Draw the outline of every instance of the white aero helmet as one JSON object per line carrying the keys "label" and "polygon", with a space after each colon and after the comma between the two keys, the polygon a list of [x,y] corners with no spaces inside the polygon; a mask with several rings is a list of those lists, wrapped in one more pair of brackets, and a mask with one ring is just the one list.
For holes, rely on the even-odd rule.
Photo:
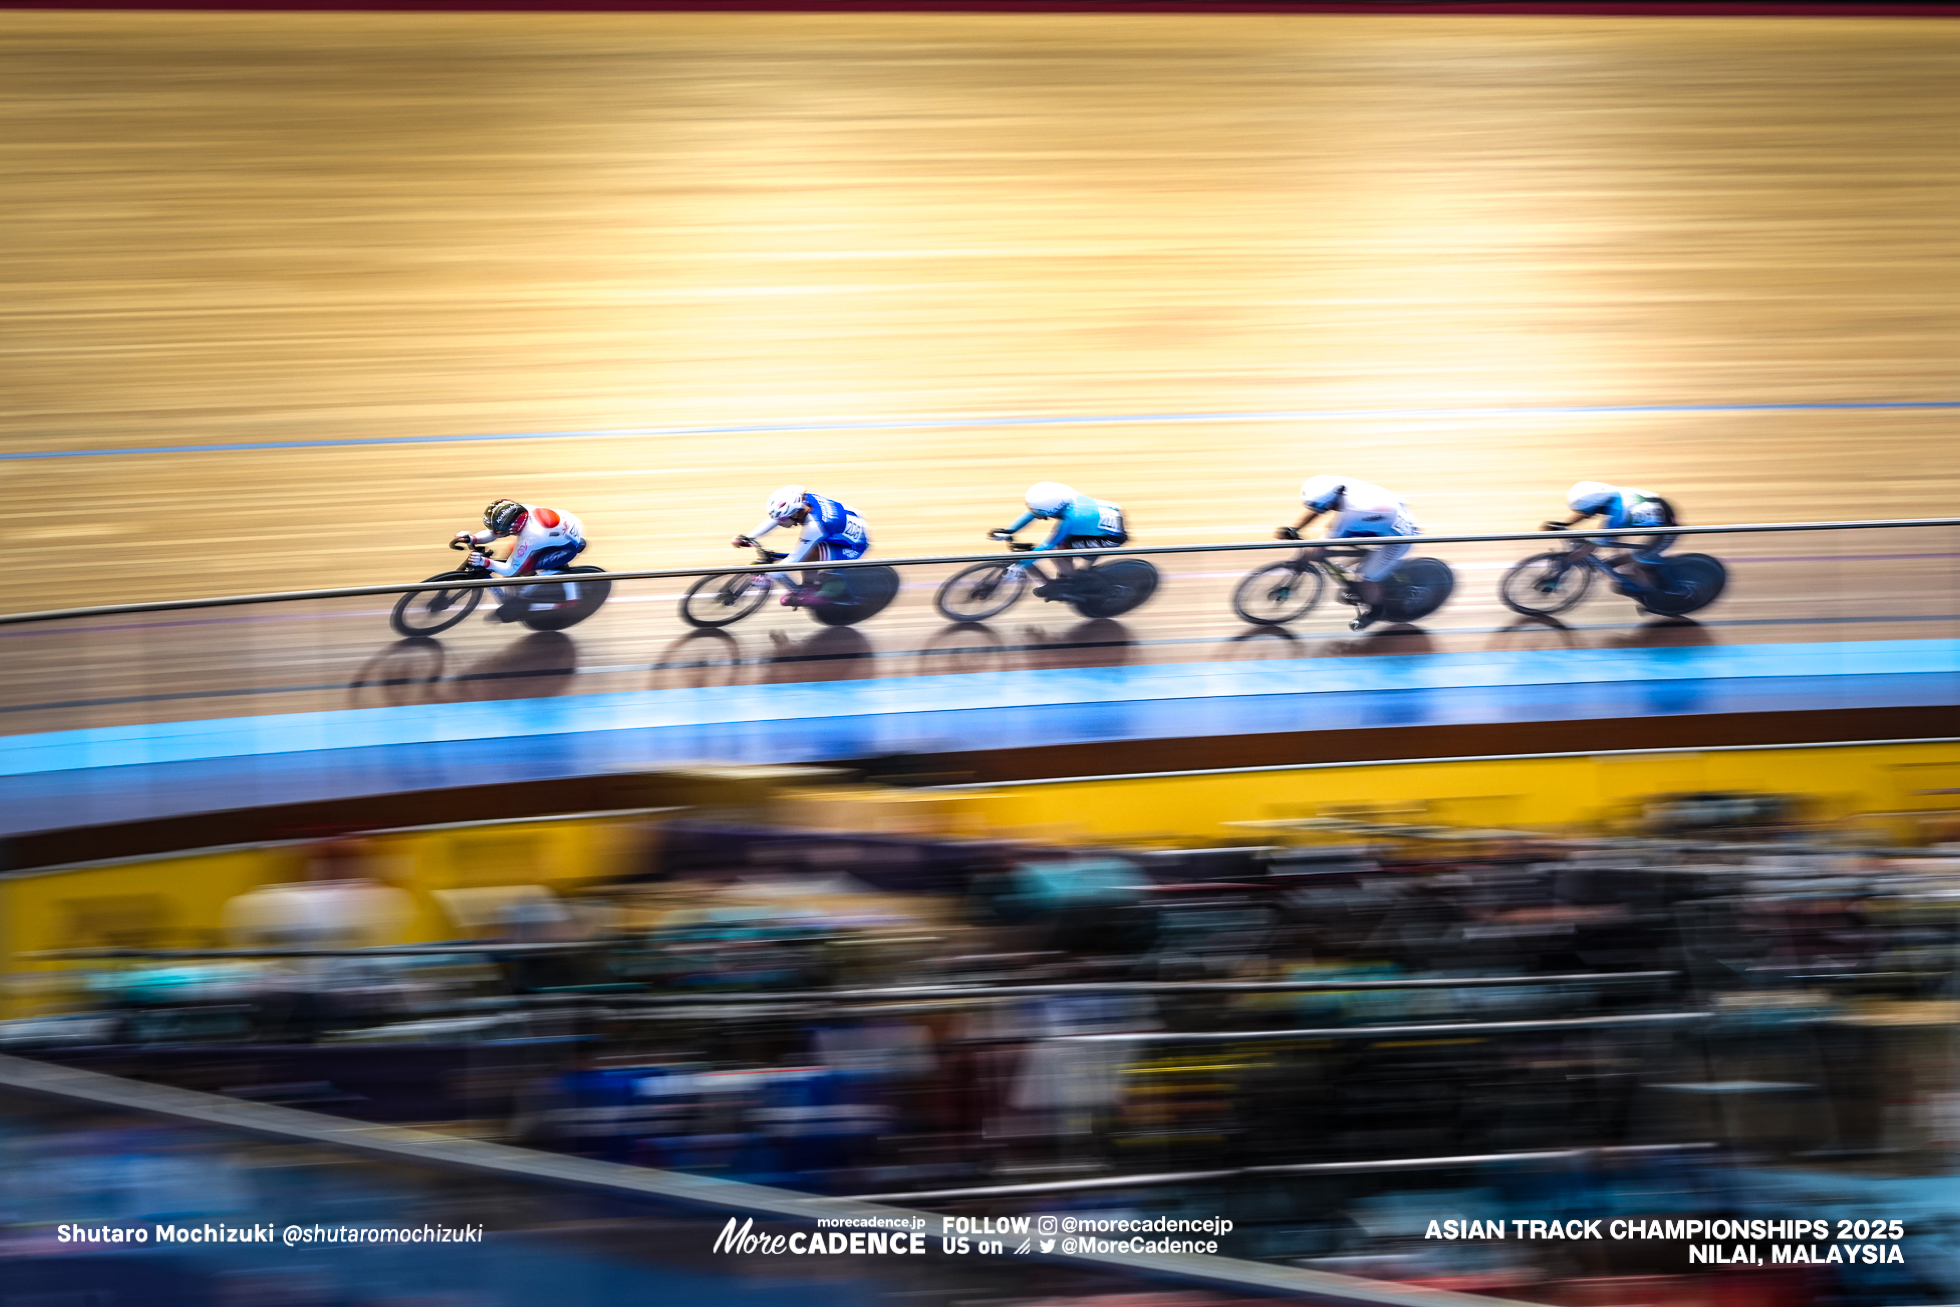
{"label": "white aero helmet", "polygon": [[781,522],[805,507],[805,489],[802,485],[791,484],[780,487],[770,495],[765,508],[766,516],[773,520]]}
{"label": "white aero helmet", "polygon": [[1303,482],[1301,489],[1301,497],[1304,507],[1323,512],[1332,508],[1346,487],[1340,479],[1329,475],[1316,475]]}
{"label": "white aero helmet", "polygon": [[1569,489],[1567,497],[1569,508],[1576,513],[1594,514],[1602,511],[1618,492],[1614,486],[1595,481],[1579,481]]}
{"label": "white aero helmet", "polygon": [[1031,486],[1026,493],[1025,501],[1028,509],[1041,517],[1053,517],[1061,515],[1076,497],[1076,491],[1063,484],[1044,480]]}

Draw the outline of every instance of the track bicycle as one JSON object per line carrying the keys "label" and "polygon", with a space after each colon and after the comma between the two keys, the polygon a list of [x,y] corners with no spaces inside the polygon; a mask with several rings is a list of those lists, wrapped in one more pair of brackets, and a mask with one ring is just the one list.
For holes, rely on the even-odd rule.
{"label": "track bicycle", "polygon": [[[1501,579],[1498,596],[1507,607],[1522,615],[1547,618],[1570,610],[1586,598],[1597,579],[1602,578],[1618,593],[1633,599],[1640,609],[1657,616],[1682,616],[1709,606],[1724,592],[1727,579],[1726,565],[1713,556],[1697,553],[1670,556],[1636,566],[1626,545],[1609,556],[1602,552],[1620,541],[1573,535],[1555,549],[1535,554],[1516,563]],[[1563,524],[1545,523],[1546,531],[1564,531]]]}
{"label": "track bicycle", "polygon": [[[819,623],[832,627],[855,625],[880,612],[894,600],[901,585],[897,570],[888,566],[806,570],[807,582],[791,592],[791,607],[800,607]],[[679,612],[684,622],[698,629],[717,629],[733,625],[757,611],[781,586],[769,573],[742,572],[707,575],[695,581],[681,598]],[[757,564],[781,562],[788,555],[756,546]]]}
{"label": "track bicycle", "polygon": [[[449,630],[471,616],[488,592],[498,602],[492,616],[539,631],[561,631],[587,619],[606,602],[612,585],[609,581],[568,579],[562,582],[541,582],[507,588],[494,585],[404,593],[391,613],[390,624],[399,635],[409,638],[427,638]],[[463,567],[428,578],[428,583],[491,578],[487,554],[454,539],[449,546],[469,554]],[[605,569],[595,566],[574,566],[538,574],[574,578],[581,574],[603,574]]]}
{"label": "track bicycle", "polygon": [[[1095,560],[1050,574],[1031,558],[982,562],[963,569],[942,583],[935,597],[936,607],[950,621],[958,623],[981,622],[1005,612],[1030,590],[1045,602],[1065,602],[1087,619],[1111,618],[1135,609],[1151,597],[1158,585],[1159,573],[1153,564],[1141,558],[1122,557]],[[1037,547],[1030,542],[1009,542],[1011,552],[1030,553]]]}
{"label": "track bicycle", "polygon": [[1323,598],[1331,578],[1338,590],[1339,598],[1358,609],[1352,628],[1358,630],[1377,621],[1400,624],[1417,622],[1442,607],[1454,590],[1454,573],[1447,563],[1432,557],[1404,557],[1381,583],[1382,599],[1371,613],[1357,591],[1358,567],[1367,560],[1368,550],[1361,546],[1315,543],[1304,548],[1291,557],[1255,568],[1240,581],[1232,595],[1233,610],[1245,621],[1262,626],[1283,626],[1309,614]]}

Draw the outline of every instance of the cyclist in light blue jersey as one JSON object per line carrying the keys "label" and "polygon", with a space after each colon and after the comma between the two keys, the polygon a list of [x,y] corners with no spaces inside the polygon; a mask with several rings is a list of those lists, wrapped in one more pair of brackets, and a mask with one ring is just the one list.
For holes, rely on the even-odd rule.
{"label": "cyclist in light blue jersey", "polygon": [[[989,540],[1010,541],[1017,532],[1039,518],[1055,522],[1047,541],[1035,548],[1037,552],[1061,551],[1122,546],[1128,539],[1125,517],[1120,505],[1086,496],[1061,483],[1043,481],[1029,488],[1025,498],[1026,512],[1007,527],[988,532]],[[1034,595],[1045,598],[1050,587],[1059,584],[1074,569],[1074,561],[1064,557],[1056,559],[1057,580],[1035,587]]]}
{"label": "cyclist in light blue jersey", "polygon": [[[840,502],[807,491],[802,485],[787,485],[774,492],[766,503],[765,518],[747,533],[733,536],[730,543],[737,548],[759,547],[759,539],[780,527],[799,527],[798,544],[781,560],[787,564],[860,559],[870,548],[870,536],[862,517]],[[847,588],[837,576],[819,586],[812,574],[800,585],[787,572],[770,574],[785,590],[781,603],[786,607],[814,606],[844,598]]]}
{"label": "cyclist in light blue jersey", "polygon": [[[1568,490],[1568,505],[1574,515],[1564,523],[1546,523],[1550,527],[1563,530],[1592,517],[1602,517],[1605,529],[1676,526],[1677,520],[1673,507],[1665,499],[1635,488],[1615,486],[1594,481],[1580,481]],[[1654,585],[1651,566],[1662,562],[1662,554],[1678,540],[1678,536],[1661,534],[1649,537],[1619,537],[1599,543],[1615,544],[1628,550],[1638,580],[1644,585]]]}

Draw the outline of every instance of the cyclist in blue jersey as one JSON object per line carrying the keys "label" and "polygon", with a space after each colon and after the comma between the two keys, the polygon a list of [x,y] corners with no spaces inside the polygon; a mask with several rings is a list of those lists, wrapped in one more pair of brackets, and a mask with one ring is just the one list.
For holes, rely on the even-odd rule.
{"label": "cyclist in blue jersey", "polygon": [[[800,527],[799,543],[781,560],[787,564],[860,559],[870,548],[870,537],[863,519],[845,504],[807,491],[802,485],[787,485],[774,492],[767,501],[764,519],[747,533],[733,536],[730,543],[737,548],[759,547],[760,538],[780,527]],[[786,590],[781,601],[787,607],[814,606],[846,598],[847,586],[836,576],[820,584],[812,576],[800,585],[786,573],[769,574]]]}
{"label": "cyclist in blue jersey", "polygon": [[[1047,541],[1035,547],[1037,552],[1117,547],[1127,543],[1128,535],[1123,511],[1119,505],[1084,495],[1061,483],[1043,481],[1029,488],[1025,496],[1026,512],[1009,526],[988,532],[988,539],[1009,542],[1018,531],[1038,519],[1051,520],[1055,523]],[[1048,598],[1054,586],[1061,586],[1074,568],[1074,561],[1062,556],[1056,560],[1056,580],[1036,586],[1033,593],[1040,598]]]}
{"label": "cyclist in blue jersey", "polygon": [[[1635,488],[1615,486],[1595,481],[1580,481],[1568,490],[1568,505],[1574,515],[1564,522],[1547,522],[1548,528],[1564,530],[1594,516],[1602,518],[1604,528],[1664,527],[1678,524],[1674,509],[1665,499]],[[1649,537],[1618,537],[1609,542],[1627,549],[1636,578],[1642,585],[1653,586],[1656,579],[1651,567],[1662,562],[1663,552],[1678,540],[1678,536],[1661,534]]]}

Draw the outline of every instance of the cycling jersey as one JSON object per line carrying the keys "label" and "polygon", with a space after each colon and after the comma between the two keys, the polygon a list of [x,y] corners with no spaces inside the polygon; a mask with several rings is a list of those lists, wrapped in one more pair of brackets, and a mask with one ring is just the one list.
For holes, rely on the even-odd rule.
{"label": "cycling jersey", "polygon": [[[871,542],[865,522],[855,511],[837,501],[807,492],[803,498],[806,510],[797,546],[783,561],[798,563],[815,559],[823,561],[853,560],[862,557],[868,550]],[[783,524],[773,518],[768,518],[746,533],[749,538],[758,540]]]}
{"label": "cycling jersey", "polygon": [[[504,561],[486,560],[486,565],[497,576],[516,576],[561,569],[586,548],[582,524],[575,515],[540,506],[524,505],[524,524],[513,534],[514,544],[509,556]],[[488,529],[470,534],[471,541],[479,546],[487,546],[499,538]]]}
{"label": "cycling jersey", "polygon": [[[1055,525],[1048,540],[1038,547],[1038,551],[1079,548],[1120,546],[1128,540],[1123,510],[1116,504],[1078,493],[1055,519]],[[1030,509],[1005,530],[1010,535],[1025,527],[1039,516]]]}
{"label": "cycling jersey", "polygon": [[[1331,539],[1415,535],[1419,529],[1403,498],[1372,483],[1349,480],[1337,486],[1319,501],[1307,502],[1306,507],[1318,513],[1332,513],[1334,517],[1327,535]],[[1380,581],[1386,578],[1397,563],[1411,551],[1411,542],[1372,548],[1353,570],[1363,580]]]}
{"label": "cycling jersey", "polygon": [[[1671,506],[1664,499],[1635,488],[1615,487],[1612,496],[1596,514],[1604,519],[1603,524],[1608,529],[1672,526],[1676,520]],[[1602,545],[1616,543],[1630,550],[1632,558],[1645,563],[1659,562],[1665,550],[1678,540],[1676,536],[1658,535],[1651,537],[1620,537],[1615,540],[1601,540]]]}
{"label": "cycling jersey", "polygon": [[1603,525],[1609,529],[1673,525],[1674,519],[1671,509],[1665,500],[1641,490],[1630,488],[1616,488],[1612,497],[1598,513],[1605,519]]}

